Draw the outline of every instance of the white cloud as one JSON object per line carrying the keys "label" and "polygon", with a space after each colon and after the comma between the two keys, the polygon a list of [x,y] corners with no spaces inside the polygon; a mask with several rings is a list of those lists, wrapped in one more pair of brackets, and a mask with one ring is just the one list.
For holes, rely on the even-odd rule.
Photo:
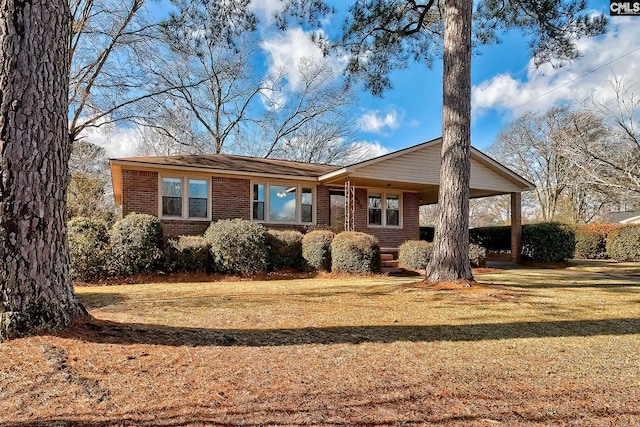
{"label": "white cloud", "polygon": [[298,67],[303,58],[308,58],[319,61],[323,59],[323,54],[321,50],[310,38],[310,34],[299,28],[292,28],[283,33],[276,33],[262,42],[261,47],[268,53],[268,74],[278,74],[285,71],[289,83],[292,87],[296,87],[300,82],[299,68]]}
{"label": "white cloud", "polygon": [[385,113],[375,110],[368,111],[359,118],[357,122],[360,129],[365,132],[381,134],[385,132],[386,129],[393,130],[399,128],[401,117],[395,109],[393,109]]}
{"label": "white cloud", "polygon": [[556,70],[548,63],[536,69],[532,59],[528,65],[526,79],[518,79],[509,74],[501,74],[472,87],[472,109],[475,115],[491,109],[507,110],[517,117],[530,110],[545,110],[558,103],[580,101],[589,96],[601,101],[609,99],[613,94],[609,80],[614,75],[625,78],[628,83],[639,73],[640,55],[640,33],[637,29],[637,20],[631,18],[617,18],[606,35],[596,38],[581,39],[577,44],[582,57]]}
{"label": "white cloud", "polygon": [[349,153],[345,158],[343,162],[345,164],[352,164],[380,156],[388,153],[391,151],[376,141],[367,141],[363,140],[361,141],[356,141],[352,143],[348,152]]}
{"label": "white cloud", "polygon": [[109,158],[115,158],[135,156],[135,151],[141,136],[137,128],[123,128],[116,125],[108,124],[98,127],[91,127],[87,128],[81,132],[80,137],[91,143],[104,147]]}

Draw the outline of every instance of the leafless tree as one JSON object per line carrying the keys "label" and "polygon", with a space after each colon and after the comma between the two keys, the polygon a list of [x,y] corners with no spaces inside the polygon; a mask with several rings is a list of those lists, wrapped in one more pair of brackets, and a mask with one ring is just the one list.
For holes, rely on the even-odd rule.
{"label": "leafless tree", "polygon": [[615,97],[608,101],[600,101],[591,97],[584,102],[584,108],[572,117],[571,130],[574,143],[570,151],[575,167],[580,169],[581,174],[588,183],[620,193],[628,193],[635,194],[634,198],[640,198],[640,125],[639,121],[640,109],[640,99],[621,78],[615,77],[610,81]]}
{"label": "leafless tree", "polygon": [[261,119],[259,125],[261,132],[257,134],[263,143],[258,145],[263,156],[286,158],[294,160],[333,163],[342,163],[344,159],[354,154],[350,151],[363,147],[354,144],[354,123],[345,110],[354,101],[354,95],[345,88],[338,77],[339,71],[328,59],[303,58],[298,65],[299,81],[294,83],[287,79],[288,70],[279,70],[268,78],[270,88],[262,91],[265,113]]}

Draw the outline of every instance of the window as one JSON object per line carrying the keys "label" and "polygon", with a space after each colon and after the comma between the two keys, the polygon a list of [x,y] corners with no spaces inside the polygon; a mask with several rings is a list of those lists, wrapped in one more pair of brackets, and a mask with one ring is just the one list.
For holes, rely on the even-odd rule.
{"label": "window", "polygon": [[265,184],[253,184],[253,192],[252,215],[252,219],[257,220],[264,220],[265,194]]}
{"label": "window", "polygon": [[386,226],[399,226],[399,195],[386,195]]}
{"label": "window", "polygon": [[182,217],[182,178],[162,178],[162,216],[164,217],[168,216],[175,217]]}
{"label": "window", "polygon": [[210,202],[209,193],[209,181],[206,179],[202,179],[183,177],[162,177],[161,182],[161,196],[160,217],[164,218],[187,219],[208,219]]}
{"label": "window", "polygon": [[311,223],[313,220],[313,194],[311,188],[302,188],[301,199],[301,222],[306,223]]}
{"label": "window", "polygon": [[270,221],[289,222],[296,222],[297,216],[297,204],[296,200],[297,186],[290,187],[274,185],[270,185],[269,197],[269,217]]}
{"label": "window", "polygon": [[207,200],[208,200],[207,193],[207,181],[202,179],[188,179],[189,200],[188,201],[188,214],[189,218],[207,218],[208,214],[207,205],[208,205]]}
{"label": "window", "polygon": [[369,225],[382,225],[382,198],[380,194],[370,194],[368,198],[368,209]]}
{"label": "window", "polygon": [[256,221],[262,221],[288,223],[296,224],[307,223],[312,223],[314,219],[314,189],[310,187],[304,187],[295,185],[275,183],[252,183],[252,193],[251,218]]}
{"label": "window", "polygon": [[368,193],[368,225],[373,226],[380,226],[397,227],[401,226],[401,198],[399,194],[373,193]]}

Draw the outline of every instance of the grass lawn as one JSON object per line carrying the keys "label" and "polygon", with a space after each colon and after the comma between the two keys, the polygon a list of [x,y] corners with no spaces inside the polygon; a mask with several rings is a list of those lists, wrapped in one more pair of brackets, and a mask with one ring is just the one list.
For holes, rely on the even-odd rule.
{"label": "grass lawn", "polygon": [[419,277],[323,277],[282,280],[164,283],[76,288],[77,293],[97,321],[75,327],[56,336],[33,337],[0,344],[0,424],[11,426],[39,424],[144,425],[178,426],[195,425],[531,425],[640,426],[640,264],[581,262],[564,269],[522,268],[476,273],[476,279],[487,286],[458,291],[436,290],[413,286]]}

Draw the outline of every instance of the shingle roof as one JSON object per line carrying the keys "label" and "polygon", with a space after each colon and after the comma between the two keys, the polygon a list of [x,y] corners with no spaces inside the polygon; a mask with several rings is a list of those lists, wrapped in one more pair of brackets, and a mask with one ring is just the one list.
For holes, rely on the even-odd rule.
{"label": "shingle roof", "polygon": [[299,162],[284,160],[259,158],[222,154],[204,154],[202,155],[187,155],[119,158],[111,160],[120,162],[137,163],[143,165],[174,166],[187,168],[208,169],[224,171],[247,172],[251,173],[283,175],[290,176],[317,177],[341,168],[339,166]]}
{"label": "shingle roof", "polygon": [[605,222],[614,223],[622,222],[633,218],[640,217],[640,211],[627,211],[623,212],[610,212],[605,215],[603,219]]}

